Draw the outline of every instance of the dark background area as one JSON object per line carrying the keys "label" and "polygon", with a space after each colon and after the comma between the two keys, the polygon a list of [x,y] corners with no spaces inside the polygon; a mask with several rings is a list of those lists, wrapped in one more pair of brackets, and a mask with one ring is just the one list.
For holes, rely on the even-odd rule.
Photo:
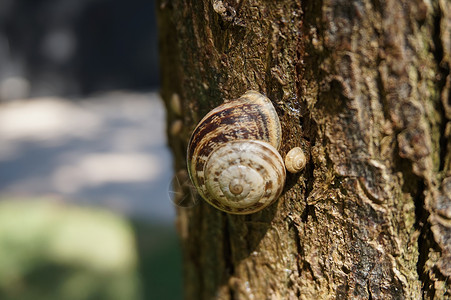
{"label": "dark background area", "polygon": [[0,8],[0,82],[12,77],[18,77],[27,81],[29,88],[28,94],[32,96],[63,95],[82,95],[94,92],[115,89],[148,90],[158,88],[158,55],[157,34],[154,1],[150,0],[1,0]]}
{"label": "dark background area", "polygon": [[[0,122],[0,148],[13,150],[6,156],[0,155],[0,213],[10,217],[0,231],[0,298],[9,300],[74,299],[136,300],[141,299],[180,299],[182,293],[180,248],[173,221],[174,210],[167,195],[171,173],[169,152],[166,146],[163,105],[155,91],[159,87],[158,51],[155,4],[152,0],[0,0]],[[114,181],[85,188],[88,192],[80,194],[58,194],[48,182],[38,180],[51,177],[55,171],[66,166],[80,167],[78,162],[91,155],[119,155],[132,157],[137,153],[146,158],[157,157],[161,170],[153,181]],[[98,266],[89,259],[105,245],[101,237],[117,242],[125,234],[113,230],[113,226],[97,216],[97,210],[112,212],[117,226],[130,229],[131,238],[124,247],[135,253],[137,264],[131,269],[100,272]],[[111,236],[101,234],[96,242],[70,239],[81,249],[64,244],[65,249],[88,260],[82,268],[80,261],[71,257],[56,263],[55,254],[65,256],[64,252],[53,252],[50,241],[58,239],[52,229],[69,228],[71,232],[80,232],[80,237],[89,236],[91,229],[82,228],[87,219],[101,228],[111,228]],[[52,136],[48,130],[63,127],[55,123],[47,124],[48,120],[62,120],[64,126],[77,122],[75,129],[80,126],[76,114],[86,116],[97,125],[82,131],[93,131],[84,137],[67,130],[58,136]],[[138,203],[136,210],[143,212],[139,217],[112,209],[103,203],[109,202],[120,204]],[[34,174],[38,181],[38,193],[26,180]],[[1,272],[16,269],[8,267],[13,262],[18,266],[14,278]],[[122,286],[110,278],[123,278],[131,284]],[[83,207],[83,217],[77,216],[78,207]],[[35,224],[53,224],[48,227],[40,227]],[[107,260],[112,249],[102,256]],[[25,124],[28,131],[24,132],[21,124]]]}

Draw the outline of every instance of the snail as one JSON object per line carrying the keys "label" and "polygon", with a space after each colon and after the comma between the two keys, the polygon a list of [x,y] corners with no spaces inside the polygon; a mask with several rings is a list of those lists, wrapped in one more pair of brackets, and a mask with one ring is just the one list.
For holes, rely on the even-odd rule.
{"label": "snail", "polygon": [[287,169],[290,173],[296,173],[301,171],[305,167],[306,163],[306,159],[305,155],[303,151],[300,147],[293,147],[287,154],[285,158],[285,165]]}
{"label": "snail", "polygon": [[189,142],[187,153],[187,162],[189,175],[194,185],[202,197],[213,206],[223,211],[234,214],[250,214],[261,210],[274,202],[280,195],[284,186],[286,173],[284,162],[278,151],[281,141],[281,128],[277,112],[269,99],[256,91],[249,91],[237,99],[223,104],[210,111],[200,122],[194,130]]}

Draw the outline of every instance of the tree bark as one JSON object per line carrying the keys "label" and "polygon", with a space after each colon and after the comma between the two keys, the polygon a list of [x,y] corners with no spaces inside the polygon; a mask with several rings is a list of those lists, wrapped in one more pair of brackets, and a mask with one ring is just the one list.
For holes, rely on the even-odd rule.
{"label": "tree bark", "polygon": [[190,208],[178,208],[177,222],[183,248],[186,299],[451,299],[451,153],[450,149],[451,119],[451,2],[446,0],[369,0],[275,1],[253,0],[160,0],[159,7],[162,95],[168,107],[169,141],[174,153],[176,170],[186,169],[186,148],[189,137],[196,124],[207,112],[227,99],[235,99],[251,88],[266,94],[276,106],[283,129],[282,156],[295,145],[303,148],[308,157],[307,168],[299,174],[288,175],[283,194],[275,204],[255,214],[244,216],[230,215],[217,210],[203,201]]}

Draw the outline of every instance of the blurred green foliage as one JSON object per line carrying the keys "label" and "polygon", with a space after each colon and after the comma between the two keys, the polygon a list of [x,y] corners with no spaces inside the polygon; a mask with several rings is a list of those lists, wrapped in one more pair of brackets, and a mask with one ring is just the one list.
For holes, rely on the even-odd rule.
{"label": "blurred green foliage", "polygon": [[0,206],[0,299],[23,300],[53,299],[78,300],[96,299],[123,300],[140,299],[139,279],[136,272],[137,260],[137,253],[132,229],[126,221],[119,217],[106,211],[80,208],[47,201],[1,201]]}
{"label": "blurred green foliage", "polygon": [[173,300],[182,299],[182,261],[179,240],[174,228],[168,226],[138,222],[133,223],[137,239],[140,261],[139,265],[140,277],[142,281],[142,288],[145,299],[154,299]]}
{"label": "blurred green foliage", "polygon": [[166,225],[158,225],[136,221],[132,222],[105,210],[72,206],[47,199],[19,200],[0,199],[0,300],[116,300],[181,299],[182,289],[180,248],[174,228]]}

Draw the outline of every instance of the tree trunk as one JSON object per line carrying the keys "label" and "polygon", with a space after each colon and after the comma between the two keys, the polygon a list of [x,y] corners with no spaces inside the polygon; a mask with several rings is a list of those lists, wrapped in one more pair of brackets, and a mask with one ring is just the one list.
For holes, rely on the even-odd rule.
{"label": "tree trunk", "polygon": [[451,2],[446,0],[362,0],[356,1],[334,0],[311,1],[217,0],[160,0],[159,7],[162,95],[168,107],[168,129],[177,171],[186,169],[186,150],[189,137],[196,124],[207,112],[227,99],[235,99],[249,89],[260,91],[273,101],[283,125],[282,156],[295,145],[303,148],[309,159],[305,170],[295,175],[288,175],[283,194],[275,204],[255,214],[240,216],[223,213],[202,201],[190,208],[179,208],[177,222],[183,248],[186,299],[451,299],[451,153],[450,149],[451,119]]}

